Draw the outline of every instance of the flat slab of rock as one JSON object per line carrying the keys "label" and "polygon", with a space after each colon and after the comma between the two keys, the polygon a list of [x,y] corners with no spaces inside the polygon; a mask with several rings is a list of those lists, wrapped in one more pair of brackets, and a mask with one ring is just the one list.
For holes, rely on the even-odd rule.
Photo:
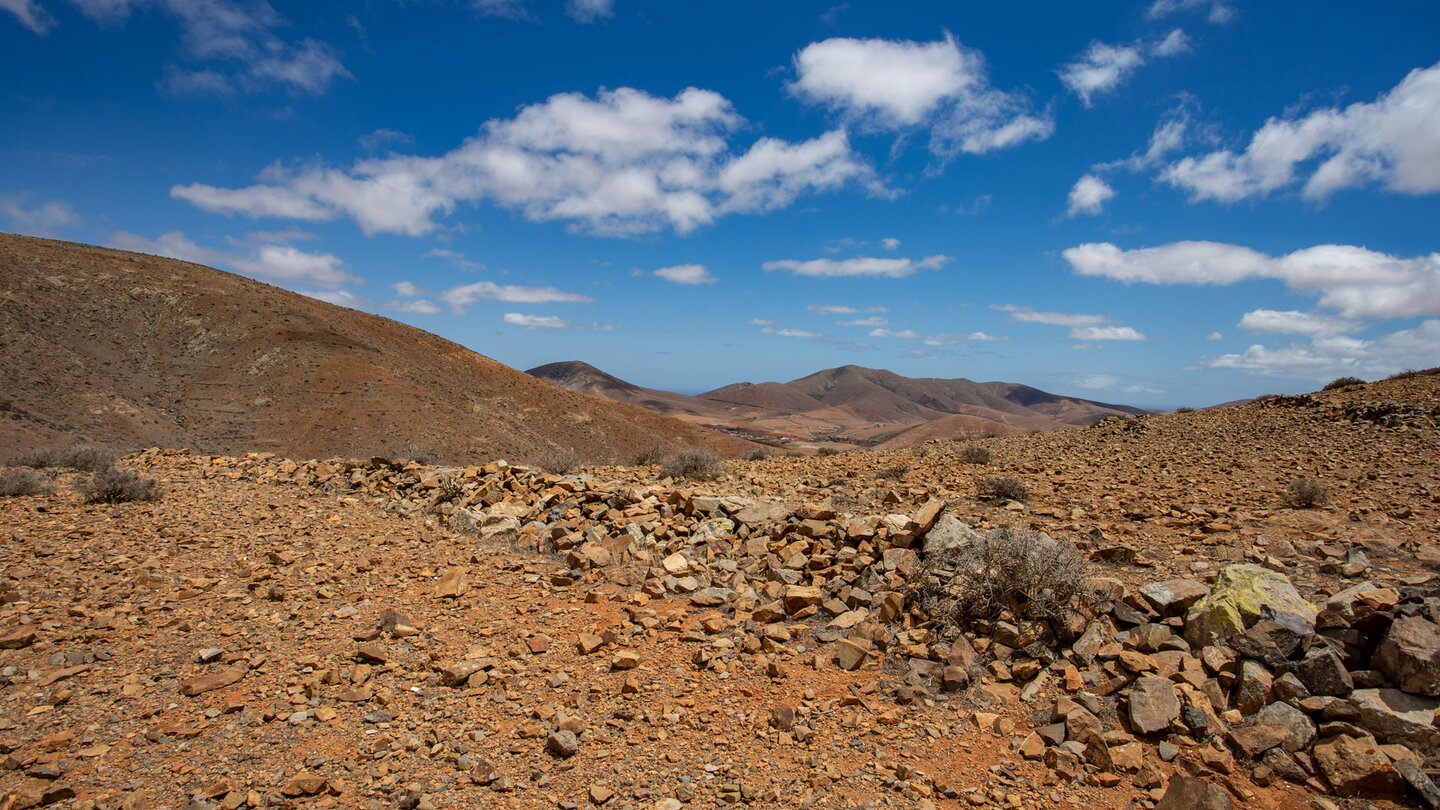
{"label": "flat slab of rock", "polygon": [[1399,618],[1392,625],[1373,656],[1373,667],[1383,672],[1404,691],[1427,696],[1440,696],[1440,626],[1422,617]]}
{"label": "flat slab of rock", "polygon": [[1428,755],[1440,750],[1440,730],[1434,726],[1435,713],[1440,707],[1440,699],[1410,694],[1396,689],[1356,689],[1347,700],[1359,711],[1359,724],[1382,742],[1402,744],[1423,755]]}
{"label": "flat slab of rock", "polygon": [[1179,717],[1181,708],[1174,684],[1167,679],[1153,676],[1141,676],[1135,680],[1131,686],[1129,701],[1129,715],[1132,727],[1136,731],[1143,734],[1150,734],[1167,729],[1173,721]]}
{"label": "flat slab of rock", "polygon": [[1190,777],[1178,773],[1171,777],[1165,793],[1155,806],[1155,810],[1232,810],[1232,806],[1228,793],[1221,787],[1202,779]]}
{"label": "flat slab of rock", "polygon": [[1312,755],[1317,766],[1335,793],[1341,796],[1380,793],[1404,793],[1405,783],[1390,761],[1373,739],[1363,739],[1342,735],[1324,741],[1313,748]]}
{"label": "flat slab of rock", "polygon": [[184,679],[180,683],[180,691],[183,696],[194,696],[207,692],[228,687],[242,680],[248,672],[248,667],[242,666],[237,666]]}
{"label": "flat slab of rock", "polygon": [[1208,595],[1210,589],[1202,583],[1192,579],[1176,579],[1142,586],[1137,590],[1164,617],[1182,615],[1196,602]]}

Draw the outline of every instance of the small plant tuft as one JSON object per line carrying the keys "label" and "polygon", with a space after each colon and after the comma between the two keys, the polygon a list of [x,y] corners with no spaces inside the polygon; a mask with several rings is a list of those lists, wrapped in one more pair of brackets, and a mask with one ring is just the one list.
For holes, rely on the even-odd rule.
{"label": "small plant tuft", "polygon": [[1303,478],[1292,481],[1289,485],[1286,495],[1286,501],[1295,508],[1312,508],[1323,504],[1328,500],[1329,492],[1327,488],[1312,479]]}
{"label": "small plant tuft", "polygon": [[153,479],[142,477],[131,471],[109,468],[93,474],[89,479],[76,483],[75,488],[84,498],[86,503],[106,503],[115,504],[128,502],[153,500],[159,497],[158,483]]}
{"label": "small plant tuft", "polygon": [[398,459],[409,460],[424,466],[437,466],[443,463],[442,457],[435,451],[421,448],[418,444],[411,442],[403,446],[391,455]]}
{"label": "small plant tuft", "polygon": [[1192,407],[1184,406],[1175,409],[1175,414],[1183,414],[1194,413],[1196,409]]}
{"label": "small plant tuft", "polygon": [[76,444],[61,450],[45,449],[35,449],[22,454],[16,463],[20,466],[42,469],[49,468],[68,468],[88,472],[99,472],[110,468],[116,459],[116,454],[110,449],[94,445]]}
{"label": "small plant tuft", "polygon": [[981,445],[970,444],[962,447],[958,454],[959,460],[964,463],[980,465],[988,465],[993,459],[993,451],[988,447]]}
{"label": "small plant tuft", "polygon": [[439,480],[434,503],[438,504],[455,501],[465,495],[465,487],[459,477],[452,475],[443,477]]}
{"label": "small plant tuft", "polygon": [[661,463],[661,477],[707,480],[717,478],[723,469],[723,462],[718,455],[710,451],[698,448],[689,448],[666,458]]}
{"label": "small plant tuft", "polygon": [[990,619],[1008,610],[1014,616],[1040,620],[1060,617],[1075,597],[1086,595],[1090,573],[1088,559],[1070,542],[1053,540],[1042,533],[1009,527],[989,531],[982,539],[935,555],[927,561],[927,611],[957,625],[976,619]]}
{"label": "small plant tuft", "polygon": [[51,488],[47,482],[30,469],[11,469],[0,474],[0,497],[10,497],[42,494],[50,492]]}
{"label": "small plant tuft", "polygon": [[582,465],[582,459],[574,453],[568,450],[560,448],[553,448],[542,452],[531,460],[531,465],[552,474],[563,475],[571,472]]}
{"label": "small plant tuft", "polygon": [[911,471],[911,467],[903,464],[890,466],[876,469],[875,476],[880,479],[895,481],[901,481]]}
{"label": "small plant tuft", "polygon": [[1425,369],[1408,369],[1397,373],[1387,378],[1389,380],[1402,380],[1416,378],[1424,376],[1433,376],[1440,375],[1440,367],[1432,367]]}
{"label": "small plant tuft", "polygon": [[1344,376],[1335,379],[1325,385],[1321,390],[1328,391],[1346,388],[1352,386],[1367,384],[1365,380],[1354,376]]}
{"label": "small plant tuft", "polygon": [[837,448],[826,446],[828,447],[822,447],[817,450],[817,456],[824,457],[829,457],[842,454],[843,451]]}
{"label": "small plant tuft", "polygon": [[630,466],[651,466],[659,464],[663,462],[666,454],[659,446],[653,446],[648,448],[638,451],[630,458]]}
{"label": "small plant tuft", "polygon": [[988,499],[1004,499],[1024,502],[1029,500],[1031,493],[1030,489],[1024,483],[1014,476],[984,476],[977,481],[977,487],[981,498]]}
{"label": "small plant tuft", "polygon": [[759,461],[767,459],[771,457],[771,452],[762,448],[758,448],[741,457],[745,461]]}

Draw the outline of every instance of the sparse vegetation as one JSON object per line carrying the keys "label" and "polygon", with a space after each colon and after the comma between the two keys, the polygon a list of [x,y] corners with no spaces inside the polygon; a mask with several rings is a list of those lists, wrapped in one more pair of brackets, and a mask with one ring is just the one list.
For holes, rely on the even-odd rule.
{"label": "sparse vegetation", "polygon": [[116,454],[110,449],[94,445],[77,444],[60,450],[48,449],[34,449],[21,455],[16,462],[19,466],[41,469],[46,468],[68,468],[86,472],[99,472],[110,468],[116,460]]}
{"label": "sparse vegetation", "polygon": [[1088,560],[1072,543],[1052,540],[1044,534],[1010,527],[990,531],[984,538],[927,561],[928,585],[922,599],[927,612],[947,623],[961,625],[972,619],[994,618],[1006,611],[1017,617],[1039,620],[1057,617],[1069,606],[1073,598],[1085,594],[1090,574]]}
{"label": "sparse vegetation", "polygon": [[1323,504],[1328,500],[1329,492],[1327,488],[1312,479],[1302,478],[1290,482],[1286,495],[1286,502],[1296,508],[1312,508]]}
{"label": "sparse vegetation", "polygon": [[434,503],[438,504],[455,501],[465,495],[465,491],[463,484],[457,476],[445,476],[439,480]]}
{"label": "sparse vegetation", "polygon": [[1182,406],[1177,408],[1173,411],[1177,414],[1182,414],[1193,413],[1196,409],[1192,407]]}
{"label": "sparse vegetation", "polygon": [[962,447],[957,454],[960,461],[964,463],[982,465],[987,465],[993,460],[993,453],[990,448],[982,445],[969,444]]}
{"label": "sparse vegetation", "polygon": [[542,452],[531,460],[531,465],[552,474],[563,475],[571,472],[581,466],[583,460],[573,452],[560,448],[553,448]]}
{"label": "sparse vegetation", "polygon": [[817,450],[817,456],[824,457],[836,456],[842,454],[843,451],[836,448],[826,446],[828,447],[822,447]]}
{"label": "sparse vegetation", "polygon": [[758,461],[770,458],[772,454],[767,450],[758,448],[753,450],[741,457],[743,460],[752,461]]}
{"label": "sparse vegetation", "polygon": [[977,487],[981,498],[988,499],[1002,499],[1026,502],[1031,496],[1030,488],[1014,476],[985,476],[977,480]]}
{"label": "sparse vegetation", "polygon": [[412,442],[405,445],[390,455],[398,459],[409,460],[424,466],[434,466],[442,464],[443,460],[438,452],[421,448],[418,444]]}
{"label": "sparse vegetation", "polygon": [[75,488],[84,498],[87,503],[104,503],[115,504],[128,502],[153,500],[159,497],[158,483],[153,479],[142,477],[131,471],[110,468],[95,473],[88,478],[76,483]]}
{"label": "sparse vegetation", "polygon": [[896,481],[902,480],[911,470],[910,466],[901,464],[880,468],[875,471],[875,476],[880,479]]}
{"label": "sparse vegetation", "polygon": [[1399,372],[1386,378],[1390,380],[1399,380],[1410,379],[1425,376],[1429,376],[1440,375],[1440,367],[1433,367],[1431,368],[1418,370],[1414,369],[1410,369]]}
{"label": "sparse vegetation", "polygon": [[718,455],[710,451],[698,448],[690,448],[665,458],[661,463],[661,476],[672,478],[686,478],[706,480],[718,477],[723,468],[723,462]]}
{"label": "sparse vegetation", "polygon": [[9,497],[33,495],[45,493],[51,491],[49,484],[42,478],[30,469],[11,469],[0,474],[0,497]]}
{"label": "sparse vegetation", "polygon": [[1321,390],[1326,391],[1335,390],[1357,385],[1363,385],[1367,382],[1360,378],[1353,376],[1344,376],[1335,379],[1325,385]]}
{"label": "sparse vegetation", "polygon": [[636,452],[630,460],[630,466],[650,466],[662,463],[665,457],[665,452],[659,447],[653,446]]}

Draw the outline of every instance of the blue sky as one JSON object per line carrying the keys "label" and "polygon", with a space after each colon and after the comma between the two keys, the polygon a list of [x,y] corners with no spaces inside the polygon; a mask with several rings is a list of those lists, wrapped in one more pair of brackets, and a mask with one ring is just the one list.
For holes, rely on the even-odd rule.
{"label": "blue sky", "polygon": [[1107,4],[808,3],[491,0],[340,4],[214,0],[0,0],[0,228],[194,260],[428,329],[518,368],[579,358],[639,384],[693,393],[740,380],[787,380],[849,362],[919,376],[1017,381],[1062,393],[1147,406],[1205,405],[1260,393],[1308,390],[1340,374],[1376,377],[1440,361],[1440,7],[1428,1],[1374,4],[1160,0]]}

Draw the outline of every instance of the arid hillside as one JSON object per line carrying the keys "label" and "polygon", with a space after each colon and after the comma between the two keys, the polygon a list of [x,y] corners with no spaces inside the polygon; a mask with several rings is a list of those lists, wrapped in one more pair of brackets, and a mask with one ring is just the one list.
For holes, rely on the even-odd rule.
{"label": "arid hillside", "polygon": [[384,318],[339,307],[232,274],[176,260],[57,241],[0,234],[0,409],[0,445],[8,455],[29,446],[55,446],[83,440],[125,448],[164,446],[228,453],[264,450],[302,458],[398,454],[407,444],[454,461],[500,457],[522,460],[559,448],[593,461],[621,461],[640,448],[705,447],[730,456],[746,450],[744,442],[635,407],[570,393],[433,335]]}
{"label": "arid hillside", "polygon": [[797,447],[820,446],[845,449],[909,447],[933,440],[1056,430],[1091,424],[1106,416],[1132,416],[1148,412],[1141,409],[1056,395],[1020,384],[1000,382],[977,383],[966,379],[907,378],[892,372],[851,365],[824,370],[790,382],[734,383],[694,397],[636,386],[583,362],[569,361],[544,365],[526,372],[568,389],[645,407],[657,412],[729,432],[770,440],[794,440]]}

